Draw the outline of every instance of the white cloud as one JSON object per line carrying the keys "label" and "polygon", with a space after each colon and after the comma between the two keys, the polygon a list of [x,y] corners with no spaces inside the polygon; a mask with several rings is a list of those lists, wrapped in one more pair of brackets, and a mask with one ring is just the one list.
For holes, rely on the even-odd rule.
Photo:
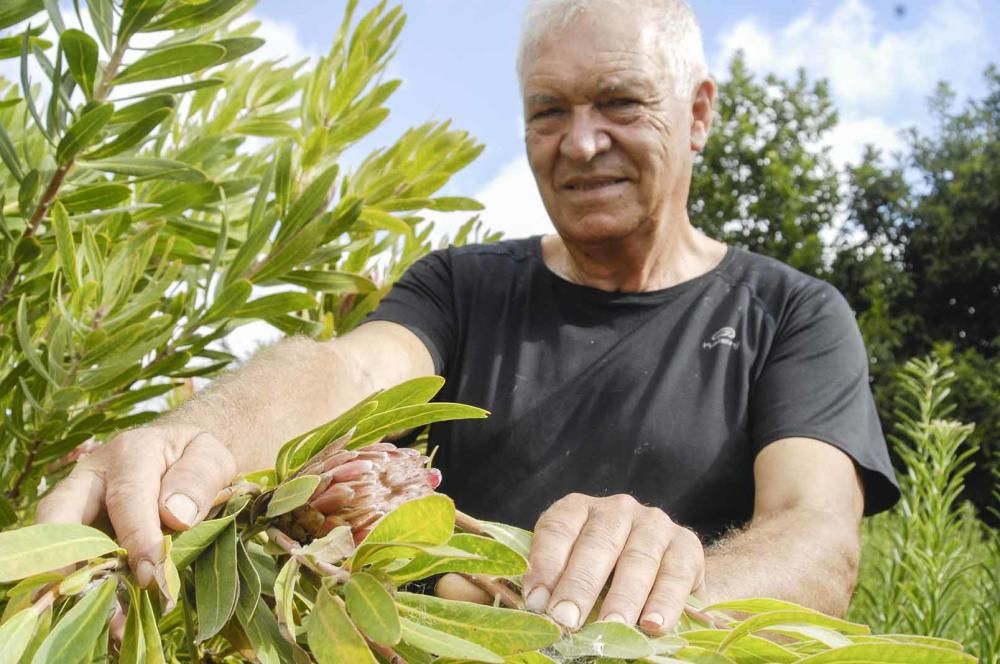
{"label": "white cloud", "polygon": [[509,238],[523,237],[554,232],[553,228],[539,194],[526,157],[520,156],[503,167],[495,178],[491,181],[475,196],[486,208],[482,215],[486,227],[492,230],[501,231]]}
{"label": "white cloud", "polygon": [[874,8],[862,0],[842,0],[822,14],[808,11],[780,26],[766,26],[754,16],[741,20],[720,36],[715,68],[721,76],[736,50],[743,50],[748,65],[755,71],[788,77],[803,67],[812,78],[828,78],[842,124],[830,135],[838,162],[857,160],[864,142],[873,142],[887,151],[900,147],[898,130],[919,122],[923,116],[926,98],[939,80],[946,80],[961,93],[975,89],[983,69],[993,53],[981,0],[941,0],[930,6],[917,24],[897,30],[880,28]]}

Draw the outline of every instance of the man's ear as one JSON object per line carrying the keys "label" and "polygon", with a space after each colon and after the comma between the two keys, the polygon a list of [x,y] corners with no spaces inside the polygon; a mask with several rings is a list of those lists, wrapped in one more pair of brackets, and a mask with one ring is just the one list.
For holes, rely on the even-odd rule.
{"label": "man's ear", "polygon": [[713,117],[713,111],[717,89],[715,83],[709,79],[705,79],[700,84],[695,92],[692,104],[691,149],[695,152],[699,152],[704,149],[709,136]]}

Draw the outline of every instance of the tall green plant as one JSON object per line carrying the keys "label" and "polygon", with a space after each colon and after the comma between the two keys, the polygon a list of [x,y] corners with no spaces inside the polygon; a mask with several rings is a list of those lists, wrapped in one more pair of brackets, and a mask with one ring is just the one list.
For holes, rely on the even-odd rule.
{"label": "tall green plant", "polygon": [[[155,418],[155,400],[193,377],[216,375],[235,360],[221,342],[236,327],[261,319],[286,333],[328,338],[352,328],[373,308],[395,276],[431,246],[421,210],[477,210],[475,201],[435,196],[453,174],[475,159],[483,147],[445,122],[411,129],[389,147],[373,152],[350,171],[338,163],[343,151],[378,127],[390,112],[385,104],[400,83],[384,76],[405,19],[400,7],[380,3],[364,16],[355,17],[356,0],[350,0],[329,52],[315,62],[260,62],[249,56],[262,45],[253,22],[234,29],[233,21],[252,6],[251,0],[87,0],[92,30],[79,17],[61,16],[59,2],[8,0],[0,11],[0,57],[20,59],[20,83],[0,82],[0,403],[0,527],[12,524],[37,496],[44,477],[80,444]],[[39,37],[48,22],[59,38],[52,44]],[[43,81],[29,80],[36,69],[44,73]]]}
{"label": "tall green plant", "polygon": [[973,427],[947,418],[954,408],[949,394],[956,378],[946,357],[936,356],[908,362],[898,377],[899,391],[897,406],[898,435],[891,437],[895,449],[908,469],[901,480],[902,498],[896,508],[869,521],[864,528],[864,547],[861,577],[850,615],[855,619],[872,624],[880,632],[912,632],[965,641],[986,663],[1000,659],[1000,619],[995,612],[1000,600],[1000,534],[981,523],[971,505],[959,499],[976,447],[967,441]]}

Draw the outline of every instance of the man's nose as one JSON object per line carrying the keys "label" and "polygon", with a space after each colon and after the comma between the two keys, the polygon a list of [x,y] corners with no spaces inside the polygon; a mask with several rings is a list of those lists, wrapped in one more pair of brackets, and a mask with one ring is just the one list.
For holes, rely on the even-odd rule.
{"label": "man's nose", "polygon": [[597,155],[608,150],[611,146],[611,139],[604,129],[599,115],[592,106],[573,106],[569,120],[569,126],[560,146],[561,154],[567,158],[585,163],[590,161]]}

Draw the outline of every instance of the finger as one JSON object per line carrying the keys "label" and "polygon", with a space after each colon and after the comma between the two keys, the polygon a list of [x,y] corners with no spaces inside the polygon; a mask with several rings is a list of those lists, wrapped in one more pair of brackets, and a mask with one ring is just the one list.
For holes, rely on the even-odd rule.
{"label": "finger", "polygon": [[83,465],[77,465],[70,474],[53,488],[37,507],[36,523],[91,523],[96,519],[102,508],[105,494],[105,484],[99,472]]}
{"label": "finger", "polygon": [[599,508],[591,508],[588,520],[573,547],[570,558],[551,596],[549,613],[555,621],[569,629],[577,629],[589,614],[617,563],[632,528],[634,509],[638,504],[628,496],[617,496],[601,502]]}
{"label": "finger", "polygon": [[119,438],[116,455],[108,466],[106,500],[107,512],[120,544],[127,550],[130,565],[139,584],[145,588],[154,581],[154,566],[163,559],[163,547],[157,498],[159,494],[161,478],[167,468],[162,447],[156,437],[140,432],[123,434],[129,438]]}
{"label": "finger", "polygon": [[659,573],[642,612],[640,627],[653,633],[662,633],[671,628],[677,623],[689,595],[698,590],[704,582],[704,554],[702,546],[696,535],[687,529],[677,528],[663,557]]}
{"label": "finger", "polygon": [[179,458],[166,471],[159,488],[159,514],[164,525],[175,530],[186,530],[204,518],[212,506],[215,496],[233,480],[237,473],[236,461],[227,447],[210,434],[203,432],[196,435],[185,444]]}
{"label": "finger", "polygon": [[657,578],[669,539],[668,534],[672,525],[669,519],[661,510],[646,508],[643,518],[635,523],[616,565],[611,586],[601,605],[600,620],[615,621],[635,625]]}
{"label": "finger", "polygon": [[541,612],[548,610],[552,590],[556,585],[569,559],[573,545],[587,521],[589,510],[589,498],[578,494],[571,494],[553,504],[550,508],[543,513],[536,524],[529,557],[529,568],[523,577],[523,590],[525,594],[525,607],[532,611]]}
{"label": "finger", "polygon": [[449,573],[442,576],[435,586],[435,595],[443,599],[471,602],[479,604],[491,604],[493,599],[490,594],[462,576],[454,573]]}

